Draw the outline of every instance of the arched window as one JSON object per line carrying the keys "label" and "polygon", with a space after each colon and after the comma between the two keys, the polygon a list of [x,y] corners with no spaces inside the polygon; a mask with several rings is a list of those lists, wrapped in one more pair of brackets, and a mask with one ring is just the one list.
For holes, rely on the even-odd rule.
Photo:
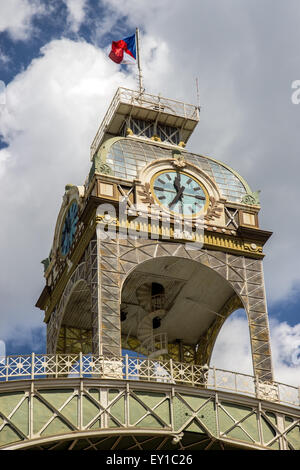
{"label": "arched window", "polygon": [[153,282],[151,288],[152,307],[152,311],[163,309],[165,305],[165,291],[164,287],[160,284],[155,282]]}

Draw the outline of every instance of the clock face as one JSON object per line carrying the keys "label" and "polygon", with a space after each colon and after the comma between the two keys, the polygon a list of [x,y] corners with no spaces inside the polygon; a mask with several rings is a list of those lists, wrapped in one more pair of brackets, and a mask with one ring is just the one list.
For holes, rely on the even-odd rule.
{"label": "clock face", "polygon": [[198,181],[192,176],[184,172],[172,170],[166,170],[155,175],[152,181],[152,188],[157,202],[170,212],[177,214],[188,216],[193,216],[203,211],[208,201],[208,196],[206,191]]}
{"label": "clock face", "polygon": [[68,253],[73,242],[77,226],[78,220],[78,205],[76,201],[73,201],[68,210],[66,214],[63,226],[61,237],[61,252],[64,257]]}

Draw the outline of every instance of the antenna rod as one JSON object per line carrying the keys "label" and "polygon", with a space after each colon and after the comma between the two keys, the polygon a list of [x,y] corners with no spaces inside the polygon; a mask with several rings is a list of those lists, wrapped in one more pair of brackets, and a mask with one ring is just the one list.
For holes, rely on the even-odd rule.
{"label": "antenna rod", "polygon": [[140,58],[139,39],[139,30],[140,29],[136,28],[136,36],[137,54],[137,58],[138,72],[139,86],[139,90],[141,94],[144,92],[143,81],[141,65]]}
{"label": "antenna rod", "polygon": [[198,77],[196,77],[196,85],[197,101],[197,106],[200,111],[200,101],[199,88]]}

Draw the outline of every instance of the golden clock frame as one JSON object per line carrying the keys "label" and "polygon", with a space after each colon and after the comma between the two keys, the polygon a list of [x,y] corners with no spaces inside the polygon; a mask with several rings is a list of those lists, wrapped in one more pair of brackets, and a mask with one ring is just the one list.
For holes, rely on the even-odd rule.
{"label": "golden clock frame", "polygon": [[[152,175],[150,182],[151,193],[154,199],[162,209],[165,212],[174,216],[179,217],[187,218],[192,220],[197,218],[206,213],[210,201],[208,192],[204,185],[192,174],[182,170],[178,170],[171,168],[173,169],[164,169]],[[172,172],[177,173],[179,172],[191,178],[200,186],[203,191],[205,195],[206,201],[204,207],[197,213],[189,215],[180,214],[176,212],[169,210],[163,206],[159,200],[156,196],[154,189],[154,182],[161,174],[168,173]]]}

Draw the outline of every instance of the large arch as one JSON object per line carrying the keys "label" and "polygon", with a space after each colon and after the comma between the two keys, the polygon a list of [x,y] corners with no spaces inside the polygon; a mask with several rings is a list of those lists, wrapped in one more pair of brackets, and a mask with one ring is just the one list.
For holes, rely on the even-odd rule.
{"label": "large arch", "polygon": [[123,283],[133,270],[146,261],[164,258],[190,260],[203,267],[207,267],[229,284],[233,294],[224,300],[224,304],[220,307],[218,319],[207,332],[207,339],[203,336],[199,344],[197,362],[204,363],[209,361],[215,339],[224,321],[236,308],[243,307],[247,313],[250,333],[252,357],[254,373],[257,378],[266,382],[273,380],[270,345],[268,319],[265,295],[262,261],[256,259],[215,250],[199,249],[190,249],[182,242],[172,242],[159,240],[137,239],[122,239],[120,234],[114,239],[92,239],[84,256],[85,261],[78,266],[70,278],[63,292],[58,308],[52,314],[48,326],[48,352],[55,352],[58,337],[66,303],[69,298],[75,282],[81,279],[87,282],[91,293],[92,349],[93,354],[121,356],[121,324],[120,313],[122,290]]}
{"label": "large arch", "polygon": [[[262,381],[273,381],[268,321],[262,265],[262,261],[252,258],[218,251],[203,249],[187,249],[185,243],[179,242],[166,242],[159,240],[133,239],[123,239],[116,237],[116,239],[98,240],[99,246],[98,255],[101,268],[100,279],[100,288],[98,308],[98,314],[99,334],[98,339],[100,354],[121,354],[121,333],[120,310],[122,285],[131,271],[145,261],[165,257],[188,259],[210,268],[228,282],[239,300],[234,297],[224,305],[224,311],[231,312],[242,305],[247,313],[250,331],[252,356],[254,373]],[[211,351],[204,348],[201,361],[206,357],[210,357]],[[221,323],[216,326],[213,334],[217,336]],[[106,322],[106,329],[101,327],[102,322]]]}
{"label": "large arch", "polygon": [[77,267],[72,274],[64,290],[56,311],[52,315],[48,327],[48,342],[47,347],[48,353],[68,353],[91,352],[92,328],[91,299],[91,294],[90,287],[86,279],[86,263],[82,262]]}
{"label": "large arch", "polygon": [[[149,340],[156,333],[155,337],[160,338],[163,334],[168,345],[168,356],[178,361],[185,362],[192,362],[203,365],[209,363],[216,338],[226,318],[235,310],[243,305],[242,301],[228,281],[211,268],[194,260],[176,256],[164,256],[144,261],[131,270],[122,284],[121,307],[121,329],[123,345],[148,355],[155,352],[146,350],[147,336]],[[151,286],[161,285],[163,293],[163,303],[161,295],[151,296]],[[151,306],[151,298],[156,301]],[[155,318],[160,321],[153,323]],[[157,345],[158,352],[161,346]]]}
{"label": "large arch", "polygon": [[81,352],[86,353],[92,353],[92,326],[91,303],[91,293],[87,282],[83,279],[79,279],[74,285],[64,309],[61,317],[61,321],[55,349],[57,353],[73,354]]}

